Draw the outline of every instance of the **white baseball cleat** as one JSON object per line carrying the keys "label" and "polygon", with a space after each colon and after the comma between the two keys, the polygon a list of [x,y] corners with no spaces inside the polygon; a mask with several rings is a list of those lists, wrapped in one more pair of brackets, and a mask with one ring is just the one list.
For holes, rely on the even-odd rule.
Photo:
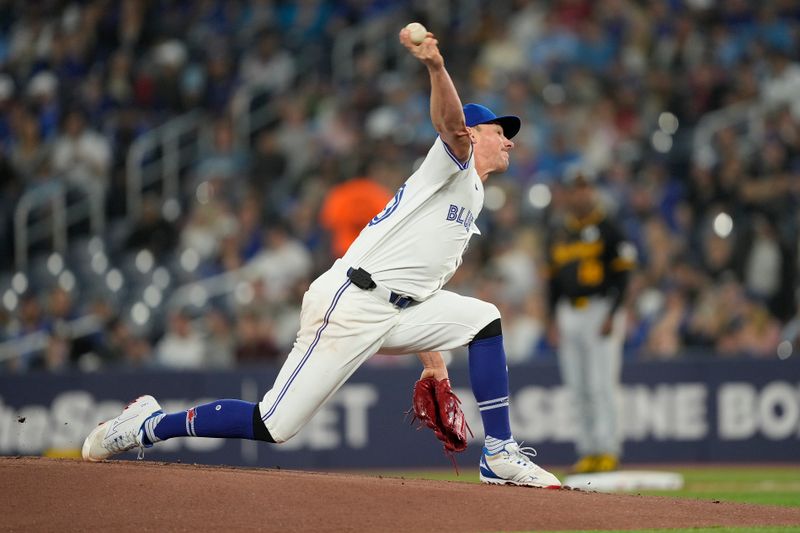
{"label": "white baseball cleat", "polygon": [[540,467],[531,461],[531,457],[535,456],[535,449],[527,447],[521,448],[515,441],[505,445],[503,449],[494,454],[490,454],[484,446],[480,462],[480,479],[482,483],[503,485],[508,484],[513,485],[556,489],[561,487],[561,483],[554,475]]}
{"label": "white baseball cleat", "polygon": [[82,448],[82,456],[85,461],[102,461],[112,456],[134,448],[140,448],[139,458],[143,457],[143,451],[146,446],[142,441],[143,431],[142,427],[145,420],[155,413],[161,411],[161,407],[154,397],[147,395],[138,398],[127,406],[119,416],[98,425],[86,438]]}

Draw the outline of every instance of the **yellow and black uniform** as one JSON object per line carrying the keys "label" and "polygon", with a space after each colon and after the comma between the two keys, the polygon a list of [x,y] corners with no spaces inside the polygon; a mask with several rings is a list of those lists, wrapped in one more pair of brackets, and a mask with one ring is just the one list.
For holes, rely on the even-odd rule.
{"label": "yellow and black uniform", "polygon": [[577,415],[575,442],[579,458],[574,471],[586,473],[616,469],[622,450],[622,444],[618,427],[617,400],[621,369],[625,315],[620,309],[629,273],[635,265],[635,248],[625,241],[621,232],[601,211],[597,210],[582,219],[567,216],[552,230],[547,250],[550,280],[550,312],[555,318],[559,334],[558,356],[562,379],[572,395]]}
{"label": "yellow and black uniform", "polygon": [[612,298],[612,313],[619,307],[627,284],[628,274],[635,266],[635,248],[626,241],[618,227],[601,210],[596,210],[582,220],[569,215],[551,231],[547,249],[547,256],[549,280],[549,308],[552,314],[560,298],[568,299],[571,305],[580,308],[588,305],[590,296],[607,296]]}

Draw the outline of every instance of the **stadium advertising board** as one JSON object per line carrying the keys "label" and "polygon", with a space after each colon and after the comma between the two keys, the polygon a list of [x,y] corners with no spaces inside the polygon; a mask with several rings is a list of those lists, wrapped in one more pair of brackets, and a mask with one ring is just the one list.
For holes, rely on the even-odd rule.
{"label": "stadium advertising board", "polygon": [[[779,361],[744,361],[629,364],[625,367],[620,401],[627,462],[680,462],[691,461],[744,462],[800,460],[800,360]],[[415,431],[404,415],[418,371],[412,368],[363,368],[328,402],[295,438],[279,446],[243,441],[204,439],[173,439],[147,452],[147,459],[217,464],[277,466],[289,468],[412,467],[449,465],[430,432]],[[256,402],[273,381],[274,369],[259,369],[250,371],[185,373],[168,372],[0,376],[0,455],[75,455],[85,435],[100,421],[117,415],[126,401],[143,393],[155,394],[166,411],[174,411],[217,398],[242,398]],[[572,440],[574,425],[569,394],[560,382],[557,367],[545,364],[513,367],[511,373],[513,430],[516,438],[539,449],[541,464],[567,464],[574,459]],[[456,368],[450,372],[475,437],[468,451],[458,457],[460,464],[477,461],[482,434],[478,409],[470,394],[466,369]]]}

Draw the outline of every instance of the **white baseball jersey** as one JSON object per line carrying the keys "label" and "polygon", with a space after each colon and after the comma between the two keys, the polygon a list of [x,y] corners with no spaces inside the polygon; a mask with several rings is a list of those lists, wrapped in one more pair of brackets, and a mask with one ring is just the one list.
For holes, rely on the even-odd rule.
{"label": "white baseball jersey", "polygon": [[[405,183],[386,207],[365,227],[344,256],[312,283],[304,297],[297,339],[273,386],[259,404],[262,419],[276,442],[285,441],[295,434],[362,363],[379,350],[383,353],[412,354],[424,351],[447,350],[468,344],[479,330],[501,316],[493,304],[440,289],[461,263],[463,254],[473,233],[479,233],[475,221],[482,207],[484,192],[471,155],[465,163],[460,163],[438,137],[421,166]],[[384,291],[359,289],[346,275],[349,268],[364,268],[381,287],[413,298],[417,302],[401,310],[389,302]]]}
{"label": "white baseball jersey", "polygon": [[374,280],[401,294],[423,301],[447,282],[461,263],[463,254],[472,235],[480,232],[475,223],[483,205],[484,195],[483,185],[475,169],[472,156],[463,164],[458,161],[441,138],[437,138],[420,167],[400,188],[384,210],[373,218],[353,243],[342,259],[355,268],[361,267],[371,274]]}

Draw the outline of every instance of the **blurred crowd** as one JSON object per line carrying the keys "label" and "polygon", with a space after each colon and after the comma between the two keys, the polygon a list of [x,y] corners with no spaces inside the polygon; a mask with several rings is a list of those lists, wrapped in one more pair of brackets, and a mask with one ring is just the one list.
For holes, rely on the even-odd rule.
{"label": "blurred crowd", "polygon": [[[302,294],[310,280],[329,265],[410,173],[435,138],[428,114],[428,81],[423,68],[390,51],[403,21],[420,20],[435,32],[463,102],[474,101],[523,119],[509,171],[487,183],[485,208],[477,222],[482,231],[447,288],[494,302],[502,310],[508,360],[514,364],[553,357],[547,341],[542,247],[552,215],[563,207],[563,170],[578,161],[598,172],[600,197],[639,251],[639,264],[625,302],[629,317],[625,357],[638,360],[701,357],[789,357],[800,338],[797,285],[800,168],[800,6],[790,0],[674,0],[654,3],[629,0],[498,0],[488,3],[447,0],[445,14],[426,3],[385,0],[223,0],[13,1],[0,2],[0,258],[4,273],[0,334],[12,353],[0,354],[1,371],[160,367],[175,368],[230,368],[237,365],[281,361],[294,340]],[[57,184],[102,192],[109,231],[93,238],[79,226],[69,240],[82,248],[63,257],[41,249],[24,272],[14,271],[13,211],[23,195]],[[196,108],[204,112],[204,133],[196,159],[182,175],[178,208],[154,190],[145,194],[139,214],[126,212],[126,158],[132,142],[147,131]],[[386,47],[355,46],[348,76],[341,76],[337,45],[354,30],[386,33]],[[264,125],[242,137],[237,128],[242,106],[265,106],[273,112]],[[724,108],[740,119],[711,121]],[[404,364],[397,359],[377,356],[372,364]]]}

